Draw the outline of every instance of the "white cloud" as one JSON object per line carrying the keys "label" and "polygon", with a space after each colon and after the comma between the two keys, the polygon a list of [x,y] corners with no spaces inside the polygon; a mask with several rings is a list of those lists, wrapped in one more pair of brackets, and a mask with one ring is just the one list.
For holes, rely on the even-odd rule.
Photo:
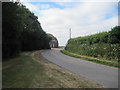
{"label": "white cloud", "polygon": [[44,9],[46,9],[50,7],[50,5],[48,4],[41,4],[41,8]]}
{"label": "white cloud", "polygon": [[[20,0],[20,2],[119,2],[119,0]],[[17,0],[15,0],[15,1],[16,1]]]}
{"label": "white cloud", "polygon": [[25,2],[23,3],[30,11],[35,12],[39,12],[40,10],[38,9],[40,8],[28,2]]}
{"label": "white cloud", "polygon": [[[32,5],[28,4],[26,4],[32,11],[36,11],[40,13],[39,14],[38,17],[44,31],[45,30],[47,32],[52,34],[58,38],[60,45],[64,45],[66,44],[68,39],[69,39],[69,28],[72,28],[72,35],[73,39],[75,37],[87,35],[109,30],[110,28],[118,24],[118,20],[117,13],[116,11],[115,13],[114,6],[118,4],[116,3],[107,3],[103,2],[99,3],[98,2],[94,3],[89,2],[83,2],[75,4],[74,3],[74,7],[70,8],[70,7],[62,9],[56,8],[49,8],[49,6],[48,5],[48,9],[42,10],[40,10],[39,6]],[[106,17],[106,15],[111,15],[112,17],[105,19]],[[63,5],[67,5],[67,3],[63,4],[62,3],[58,3],[56,4]],[[72,5],[71,3],[70,5]]]}

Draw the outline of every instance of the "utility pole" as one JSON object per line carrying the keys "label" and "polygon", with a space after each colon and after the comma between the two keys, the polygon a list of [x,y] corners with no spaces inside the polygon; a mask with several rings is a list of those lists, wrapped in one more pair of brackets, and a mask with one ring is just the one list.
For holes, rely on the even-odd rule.
{"label": "utility pole", "polygon": [[69,35],[71,40],[71,27],[69,30]]}

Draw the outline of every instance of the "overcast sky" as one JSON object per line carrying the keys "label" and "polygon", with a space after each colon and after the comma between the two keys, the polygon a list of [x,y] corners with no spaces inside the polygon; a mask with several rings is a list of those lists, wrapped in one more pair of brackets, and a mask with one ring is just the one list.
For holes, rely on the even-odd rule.
{"label": "overcast sky", "polygon": [[[106,0],[106,2],[101,0],[101,2],[97,0],[94,3],[94,0],[87,0],[81,1],[83,0],[77,0],[73,2],[73,0],[66,0],[68,1],[64,0],[60,2],[56,0],[49,0],[52,2],[48,2],[48,0],[41,1],[43,0],[35,1],[37,2],[33,1],[29,2],[27,1],[22,2],[23,4],[37,16],[38,16],[38,20],[40,21],[42,27],[45,32],[53,34],[58,40],[60,45],[66,45],[67,42],[69,38],[69,28],[71,28],[72,32],[72,38],[88,35],[96,33],[110,30],[113,27],[117,25],[118,25],[118,0],[114,0],[112,3],[113,0]],[[53,2],[56,1],[58,2]]]}

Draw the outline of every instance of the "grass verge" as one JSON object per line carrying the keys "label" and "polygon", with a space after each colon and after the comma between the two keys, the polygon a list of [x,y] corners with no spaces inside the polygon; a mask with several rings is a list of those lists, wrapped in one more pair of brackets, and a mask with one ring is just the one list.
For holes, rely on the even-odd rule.
{"label": "grass verge", "polygon": [[76,58],[83,59],[89,61],[96,62],[94,63],[102,64],[115,67],[120,67],[119,63],[116,61],[116,62],[111,60],[110,62],[110,60],[106,60],[97,58],[91,57],[80,55],[73,53],[70,52],[66,50],[61,50],[62,53],[66,55],[71,56]]}
{"label": "grass verge", "polygon": [[49,62],[42,57],[40,53],[42,52],[40,51],[35,51],[33,52],[27,52],[21,53],[21,55],[20,56],[13,59],[11,59],[7,61],[3,62],[2,71],[3,69],[2,76],[2,82],[3,80],[2,87],[5,88],[103,88],[105,87],[97,83],[87,79],[87,78],[74,74],[73,73],[58,66]]}

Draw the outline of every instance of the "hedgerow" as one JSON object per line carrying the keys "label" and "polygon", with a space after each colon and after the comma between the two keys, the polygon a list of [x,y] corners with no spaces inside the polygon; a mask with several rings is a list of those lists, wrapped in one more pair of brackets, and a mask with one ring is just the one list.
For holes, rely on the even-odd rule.
{"label": "hedgerow", "polygon": [[81,37],[75,38],[68,40],[68,42],[65,48],[67,51],[81,55],[91,56],[93,57],[97,57],[110,60],[115,60],[120,61],[120,55],[119,57],[120,53],[119,54],[120,50],[120,26],[117,26],[113,27],[110,31],[106,32],[108,31],[100,33],[99,33],[92,35]]}

